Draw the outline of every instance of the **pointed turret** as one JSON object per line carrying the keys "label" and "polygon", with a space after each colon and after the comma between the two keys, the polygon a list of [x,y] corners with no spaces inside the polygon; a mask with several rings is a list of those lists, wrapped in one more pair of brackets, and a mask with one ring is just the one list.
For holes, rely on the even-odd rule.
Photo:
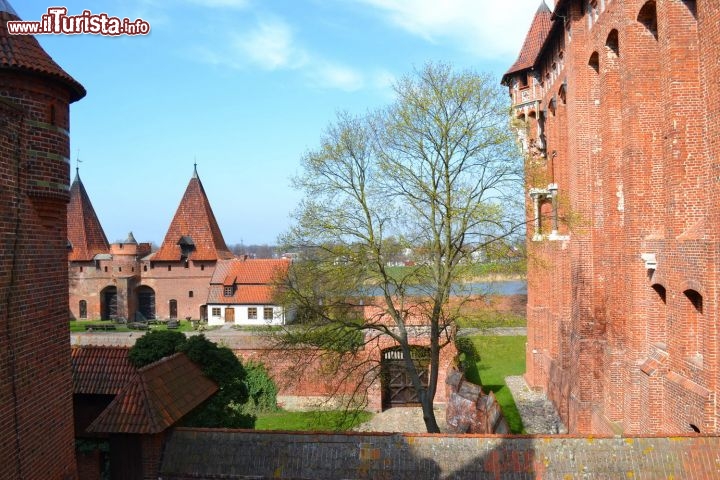
{"label": "pointed turret", "polygon": [[69,261],[92,261],[96,254],[109,252],[109,244],[79,175],[78,171],[70,189],[70,199],[67,209],[68,239],[70,248],[68,257]]}
{"label": "pointed turret", "polygon": [[66,87],[69,93],[69,101],[74,102],[86,96],[86,89],[62,69],[42,48],[34,36],[30,35],[9,35],[6,22],[21,20],[7,0],[0,0],[0,70],[10,70],[43,76],[52,79]]}
{"label": "pointed turret", "polygon": [[228,250],[204,189],[195,168],[194,172],[160,248],[153,256],[152,261],[177,261],[191,259],[195,261],[210,261],[233,258],[233,254]]}
{"label": "pointed turret", "polygon": [[546,4],[544,0],[541,0],[541,3],[537,10],[518,57],[516,61],[503,76],[502,83],[507,85],[507,80],[514,74],[533,67],[536,59],[550,31],[552,24],[552,12]]}

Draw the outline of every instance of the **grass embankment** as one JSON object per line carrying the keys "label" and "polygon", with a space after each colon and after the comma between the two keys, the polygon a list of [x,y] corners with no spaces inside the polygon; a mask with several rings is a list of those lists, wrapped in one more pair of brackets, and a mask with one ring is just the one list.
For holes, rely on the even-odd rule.
{"label": "grass embankment", "polygon": [[525,371],[525,350],[526,336],[479,336],[463,337],[460,343],[466,342],[472,345],[472,349],[465,345],[458,346],[469,358],[465,361],[466,367],[465,375],[468,381],[482,385],[485,391],[492,391],[501,407],[510,427],[511,433],[524,433],[522,421],[510,391],[505,383],[505,376],[522,375]]}
{"label": "grass embankment", "polygon": [[[520,259],[515,261],[478,263],[467,266],[463,276],[467,281],[474,282],[508,280],[525,278],[527,270],[527,265],[525,259]],[[417,272],[421,273],[429,267],[421,265],[413,266],[399,266],[387,267],[387,271],[391,277],[400,280]]]}
{"label": "grass embankment", "polygon": [[[88,320],[69,320],[71,333],[89,332],[88,327],[92,327],[94,332],[120,332],[143,331],[145,330],[132,329],[128,328],[126,324],[113,323],[112,321]],[[179,320],[179,327],[173,330],[183,332],[193,331],[193,327],[190,321],[184,320]],[[163,323],[149,325],[148,331],[168,330],[167,325]],[[102,330],[110,325],[114,325],[115,329],[113,330]]]}
{"label": "grass embankment", "polygon": [[373,414],[364,411],[348,412],[334,410],[332,411],[309,411],[305,412],[289,411],[283,411],[258,414],[255,426],[256,430],[277,430],[300,431],[345,431],[350,430],[354,427],[369,420]]}

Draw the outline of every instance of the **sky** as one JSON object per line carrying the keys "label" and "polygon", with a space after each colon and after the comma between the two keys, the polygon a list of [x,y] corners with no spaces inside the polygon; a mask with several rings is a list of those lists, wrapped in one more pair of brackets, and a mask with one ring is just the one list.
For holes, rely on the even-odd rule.
{"label": "sky", "polygon": [[275,244],[278,236],[289,228],[301,192],[292,189],[290,178],[299,171],[302,154],[317,147],[323,132],[342,110],[358,115],[392,102],[394,81],[429,62],[445,61],[458,70],[471,69],[493,75],[498,81],[517,56],[540,0],[252,0],[67,0],[63,1],[9,0],[21,19],[38,21],[51,5],[63,4],[71,16],[87,11],[149,22],[151,29],[148,35],[110,37],[97,35],[40,35],[37,39],[54,60],[87,89],[87,96],[71,106],[71,178],[79,165],[80,176],[110,242],[124,240],[130,230],[138,241],[161,243],[197,162],[197,169],[227,244]]}

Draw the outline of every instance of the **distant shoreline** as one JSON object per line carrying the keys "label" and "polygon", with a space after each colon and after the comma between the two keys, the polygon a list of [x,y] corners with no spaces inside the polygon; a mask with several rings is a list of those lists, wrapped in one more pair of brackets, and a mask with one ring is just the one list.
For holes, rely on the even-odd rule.
{"label": "distant shoreline", "polygon": [[472,277],[462,282],[463,283],[490,283],[494,282],[517,281],[526,281],[526,275],[522,274],[509,274],[498,273],[494,274],[488,274]]}

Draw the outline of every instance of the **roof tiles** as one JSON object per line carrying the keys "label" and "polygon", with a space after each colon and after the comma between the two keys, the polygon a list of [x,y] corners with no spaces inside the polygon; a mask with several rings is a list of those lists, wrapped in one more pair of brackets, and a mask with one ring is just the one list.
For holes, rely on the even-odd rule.
{"label": "roof tiles", "polygon": [[[218,262],[212,279],[208,297],[208,303],[225,304],[272,304],[275,292],[275,284],[279,277],[286,275],[291,262],[287,259],[233,259],[231,260]],[[224,286],[236,285],[232,296],[225,296]]]}
{"label": "roof tiles", "polygon": [[[195,173],[189,183],[161,246],[151,259],[155,261],[180,261],[184,254],[183,247],[187,258],[195,261],[229,259],[234,257],[227,247],[199,177]],[[183,239],[183,245],[179,244]]]}
{"label": "roof tiles", "polygon": [[533,67],[536,59],[552,26],[552,13],[543,0],[541,4],[536,12],[535,16],[527,34],[523,45],[519,55],[516,61],[504,75],[507,76],[513,73]]}
{"label": "roof tiles", "polygon": [[78,173],[70,188],[70,199],[67,209],[68,239],[71,247],[68,256],[69,261],[91,261],[98,254],[109,253],[109,244],[95,211]]}
{"label": "roof tiles", "polygon": [[136,369],[129,361],[128,356],[129,348],[124,347],[91,346],[73,347],[71,351],[74,394],[118,395],[124,387],[133,380],[136,374]]}
{"label": "roof tiles", "polygon": [[0,11],[0,70],[17,70],[49,77],[56,80],[67,88],[70,95],[70,101],[74,102],[82,98],[87,94],[85,88],[62,69],[42,48],[34,36],[30,35],[9,35],[7,28],[7,22],[20,20],[6,0],[3,7]]}
{"label": "roof tiles", "polygon": [[151,434],[162,432],[174,424],[217,391],[217,385],[204,376],[200,368],[181,352],[164,358],[139,370],[133,380],[110,404],[87,429],[89,432],[106,433]]}

